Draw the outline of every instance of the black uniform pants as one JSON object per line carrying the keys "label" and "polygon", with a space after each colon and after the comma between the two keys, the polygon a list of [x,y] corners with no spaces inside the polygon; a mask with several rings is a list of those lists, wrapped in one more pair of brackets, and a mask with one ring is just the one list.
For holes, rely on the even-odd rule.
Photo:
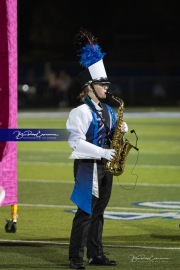
{"label": "black uniform pants", "polygon": [[[84,255],[84,251],[85,245],[87,248],[87,258],[100,255],[103,253],[102,234],[103,234],[104,216],[104,211],[109,201],[111,194],[113,177],[110,172],[104,170],[104,163],[98,162],[97,163],[98,178],[99,190],[99,198],[92,195],[92,214],[90,215],[78,208],[73,220],[71,234],[70,238],[69,255],[69,259],[76,257],[81,257],[82,259]],[[77,169],[78,163],[79,162],[75,163],[74,172],[76,176]],[[89,161],[83,161],[86,162],[91,162]]]}

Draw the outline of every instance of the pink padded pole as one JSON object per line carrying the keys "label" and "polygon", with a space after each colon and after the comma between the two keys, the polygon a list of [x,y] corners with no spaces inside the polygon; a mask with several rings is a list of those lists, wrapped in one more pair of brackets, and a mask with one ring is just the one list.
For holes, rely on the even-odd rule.
{"label": "pink padded pole", "polygon": [[[17,0],[0,0],[0,128],[17,128]],[[0,142],[0,188],[1,192],[0,196],[2,200],[0,203],[1,206],[6,205],[12,205],[17,204],[17,142]]]}

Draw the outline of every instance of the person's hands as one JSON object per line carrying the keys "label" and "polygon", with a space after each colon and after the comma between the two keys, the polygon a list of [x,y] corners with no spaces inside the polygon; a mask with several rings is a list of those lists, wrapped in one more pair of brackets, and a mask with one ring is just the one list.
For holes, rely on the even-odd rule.
{"label": "person's hands", "polygon": [[124,133],[124,134],[128,132],[128,127],[126,123],[127,122],[123,122],[121,126],[121,132]]}
{"label": "person's hands", "polygon": [[112,159],[113,159],[114,155],[115,157],[116,151],[113,149],[102,149],[102,156],[101,154],[102,158],[104,158],[108,160],[108,161]]}

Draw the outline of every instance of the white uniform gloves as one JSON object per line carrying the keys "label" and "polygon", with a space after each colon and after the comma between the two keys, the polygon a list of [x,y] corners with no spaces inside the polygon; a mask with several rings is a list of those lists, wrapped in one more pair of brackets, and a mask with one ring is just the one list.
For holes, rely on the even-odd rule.
{"label": "white uniform gloves", "polygon": [[127,122],[123,122],[121,126],[121,132],[124,133],[124,134],[128,132],[128,127],[126,123]]}
{"label": "white uniform gloves", "polygon": [[102,158],[106,158],[104,159],[111,160],[115,155],[115,150],[113,149],[105,149],[88,142],[83,140],[80,140],[78,143],[77,147],[74,150],[71,155],[70,158],[75,159],[96,159],[100,160]]}
{"label": "white uniform gloves", "polygon": [[[95,145],[86,141],[81,139],[78,142],[73,148],[74,150],[71,155],[70,158],[81,159],[99,159],[104,158],[108,160],[112,160],[115,155],[116,154],[114,149],[105,149]],[[128,132],[128,127],[126,123],[124,121],[121,126],[121,132],[125,134],[126,133]]]}
{"label": "white uniform gloves", "polygon": [[[102,149],[101,157],[107,159],[108,161],[112,159],[114,158],[112,157],[114,157],[116,153],[114,149]],[[128,132],[128,127],[126,123],[127,122],[123,122],[121,126],[121,132],[125,134],[126,133]]]}
{"label": "white uniform gloves", "polygon": [[114,158],[112,157],[114,157],[116,153],[114,149],[102,149],[102,152],[101,157],[107,159],[108,161],[112,159]]}

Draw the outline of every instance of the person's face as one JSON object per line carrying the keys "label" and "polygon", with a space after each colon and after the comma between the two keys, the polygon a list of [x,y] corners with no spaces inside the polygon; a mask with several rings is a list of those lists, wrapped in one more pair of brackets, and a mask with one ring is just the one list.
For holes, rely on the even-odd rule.
{"label": "person's face", "polygon": [[109,85],[105,84],[94,84],[94,88],[99,98],[104,99],[106,98],[106,92],[108,91]]}

